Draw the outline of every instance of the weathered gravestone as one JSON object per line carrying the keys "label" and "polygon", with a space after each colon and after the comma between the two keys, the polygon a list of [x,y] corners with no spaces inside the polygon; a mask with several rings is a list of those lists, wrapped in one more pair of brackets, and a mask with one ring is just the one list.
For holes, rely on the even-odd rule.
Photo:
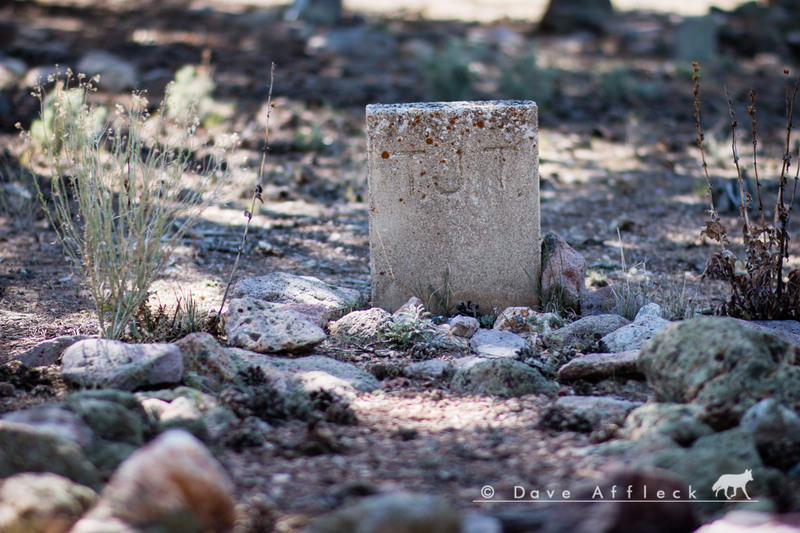
{"label": "weathered gravestone", "polygon": [[416,294],[435,314],[470,298],[484,312],[513,305],[534,305],[538,303],[536,283],[540,270],[540,231],[537,105],[529,101],[493,101],[485,102],[425,103],[366,106],[367,142],[369,177],[371,278],[373,305],[393,311]]}

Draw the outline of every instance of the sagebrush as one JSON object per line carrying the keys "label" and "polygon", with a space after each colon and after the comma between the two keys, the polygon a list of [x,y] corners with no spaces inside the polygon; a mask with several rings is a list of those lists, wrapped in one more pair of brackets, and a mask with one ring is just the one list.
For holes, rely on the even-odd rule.
{"label": "sagebrush", "polygon": [[[90,102],[96,80],[68,71],[49,78],[50,92],[41,83],[34,91],[41,104],[42,124],[38,136],[26,135],[31,151],[39,148],[52,172],[48,199],[39,191],[51,223],[57,233],[67,258],[80,273],[94,303],[102,337],[120,339],[130,330],[134,316],[148,299],[150,286],[164,270],[172,252],[182,237],[197,221],[203,209],[224,182],[227,169],[223,156],[225,149],[212,150],[197,138],[197,118],[176,122],[168,118],[163,103],[152,116],[144,94],[133,94],[128,106],[118,105],[111,114]],[[226,138],[229,147],[235,144],[235,139]],[[168,102],[171,89],[168,85],[165,98]]]}

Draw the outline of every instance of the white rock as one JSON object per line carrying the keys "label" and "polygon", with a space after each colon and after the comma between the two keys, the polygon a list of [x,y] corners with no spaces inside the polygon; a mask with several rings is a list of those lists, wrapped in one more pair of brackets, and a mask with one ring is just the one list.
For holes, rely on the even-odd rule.
{"label": "white rock", "polygon": [[392,316],[382,308],[372,308],[367,310],[355,311],[349,313],[338,320],[330,324],[329,331],[332,337],[346,342],[350,342],[356,344],[368,344],[378,342],[380,338],[381,328]]}
{"label": "white rock", "polygon": [[[294,376],[307,383],[306,390],[313,386],[331,386],[330,392],[344,392],[346,396],[356,391],[371,392],[379,388],[379,382],[373,375],[362,370],[355,365],[324,356],[319,355],[291,358],[256,354],[252,352],[235,348],[228,348],[229,353],[240,368],[256,366],[271,374],[275,373]],[[319,375],[322,373],[329,374],[333,379],[326,381]]]}
{"label": "white rock", "polygon": [[631,350],[638,350],[661,329],[670,323],[669,321],[661,317],[661,309],[658,304],[650,303],[640,309],[633,322],[618,329],[602,338],[600,344],[604,351],[613,353]]}
{"label": "white rock", "polygon": [[116,93],[136,88],[138,75],[135,67],[126,61],[114,55],[104,51],[93,51],[84,56],[77,65],[78,72],[85,74],[90,77],[96,75],[100,75],[99,86],[113,93]]}
{"label": "white rock", "polygon": [[50,473],[21,473],[0,481],[0,531],[9,533],[16,532],[30,532],[55,533],[67,531],[95,502],[99,496],[92,489],[75,483],[64,477]]}
{"label": "white rock", "polygon": [[45,66],[33,67],[26,72],[22,82],[25,87],[34,87],[39,84],[48,85],[48,77],[58,75],[60,70],[56,67],[51,65],[49,66]]}
{"label": "white rock", "polygon": [[77,335],[73,336],[61,336],[43,341],[14,358],[18,360],[26,366],[30,367],[45,366],[57,364],[59,358],[65,349],[79,341],[88,337],[82,335]]}
{"label": "white rock", "polygon": [[439,379],[445,377],[446,373],[453,371],[453,366],[447,361],[440,359],[429,359],[429,360],[415,362],[408,365],[405,370],[405,374],[409,377],[426,379]]}
{"label": "white rock", "polygon": [[227,309],[225,327],[230,345],[261,353],[295,352],[309,349],[326,339],[326,334],[311,318],[296,311],[283,308],[279,305],[245,297],[231,300]]}
{"label": "white rock", "polygon": [[307,304],[324,306],[331,313],[331,319],[336,319],[361,306],[362,298],[358,291],[328,284],[316,278],[308,276],[298,276],[280,272],[259,277],[240,280],[233,288],[232,294],[234,298],[246,297],[271,302]]}
{"label": "white rock", "polygon": [[111,388],[123,390],[134,390],[140,387],[181,382],[183,375],[183,356],[180,349],[174,345],[161,343],[151,344],[127,344],[122,342],[103,339],[86,339],[73,344],[63,353],[61,372],[65,381],[86,388]]}
{"label": "white rock", "polygon": [[12,87],[25,72],[27,68],[24,62],[13,58],[4,58],[0,60],[0,89],[7,89]]}
{"label": "white rock", "polygon": [[482,356],[492,358],[516,358],[517,352],[525,346],[525,338],[508,331],[504,331],[480,329],[470,338],[470,345],[475,352]]}

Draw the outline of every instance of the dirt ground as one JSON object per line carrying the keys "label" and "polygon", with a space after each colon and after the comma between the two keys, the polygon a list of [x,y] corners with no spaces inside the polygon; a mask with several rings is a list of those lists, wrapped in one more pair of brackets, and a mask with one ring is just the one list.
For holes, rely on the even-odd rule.
{"label": "dirt ground", "polygon": [[[633,283],[657,302],[667,302],[685,286],[697,310],[709,312],[726,298],[722,284],[699,280],[714,245],[700,235],[706,207],[693,118],[691,66],[670,53],[680,15],[705,14],[707,2],[659,2],[659,11],[619,12],[612,31],[605,35],[544,36],[532,24],[545,5],[543,1],[457,3],[463,20],[436,20],[454,14],[453,2],[424,8],[421,2],[348,2],[342,28],[363,31],[377,45],[335,48],[315,45],[314,36],[329,36],[330,29],[283,22],[272,3],[197,2],[1,2],[0,53],[24,60],[29,67],[73,64],[89,50],[106,50],[137,66],[142,88],[156,101],[175,71],[185,65],[199,65],[208,54],[216,83],[215,100],[230,104],[235,112],[205,133],[236,132],[243,139],[230,185],[178,249],[151,301],[173,305],[178,295],[190,292],[204,311],[218,306],[236,254],[260,161],[270,63],[277,65],[264,205],[255,212],[238,278],[283,271],[313,276],[369,293],[364,106],[369,103],[431,100],[430,75],[418,50],[433,55],[452,39],[463,43],[477,99],[506,97],[499,77],[502,63],[534,47],[538,67],[553,73],[540,104],[540,162],[542,229],[559,233],[588,260],[590,285]],[[313,518],[361,495],[399,488],[441,495],[460,508],[488,509],[472,503],[482,485],[560,487],[603,476],[610,466],[603,457],[587,453],[589,435],[534,429],[544,399],[461,398],[439,383],[386,378],[379,393],[359,398],[354,407],[359,425],[324,427],[331,449],[314,456],[300,456],[290,450],[307,433],[303,424],[278,427],[269,446],[223,454],[248,516],[241,530],[298,532]],[[62,255],[55,235],[35,200],[24,206],[6,194],[0,215],[0,363],[45,340],[63,334],[98,334],[88,295]],[[746,95],[751,83],[759,90],[760,173],[774,178],[783,147],[783,66],[796,63],[789,47],[746,55],[735,40],[721,44],[716,57],[703,65],[704,125],[708,131],[709,165],[712,176],[734,177],[726,139],[727,112],[721,87],[727,86],[741,122],[747,122]],[[14,124],[29,127],[39,111],[29,89],[20,81],[0,90],[0,183],[25,182],[19,171],[24,155]],[[373,353],[325,343],[320,352],[370,368],[387,363]],[[58,388],[37,389],[2,403],[3,412],[64,393]],[[644,399],[640,385],[617,390],[617,396]],[[722,212],[725,223],[736,228],[738,211],[734,206]],[[649,8],[646,1],[614,2],[624,8]],[[124,96],[100,91],[97,101],[111,101]],[[384,51],[380,35],[391,36]],[[402,5],[403,15],[386,16]],[[737,2],[714,3],[731,9]]]}

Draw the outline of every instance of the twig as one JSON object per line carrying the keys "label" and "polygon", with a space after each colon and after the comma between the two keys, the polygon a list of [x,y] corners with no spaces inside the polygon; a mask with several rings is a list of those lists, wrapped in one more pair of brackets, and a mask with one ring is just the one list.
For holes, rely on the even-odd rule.
{"label": "twig", "polygon": [[751,117],[751,132],[753,148],[753,157],[754,179],[755,179],[758,205],[761,221],[761,229],[765,228],[766,224],[765,222],[761,190],[761,184],[759,179],[757,157],[757,133],[756,110],[755,104],[756,98],[756,91],[751,87],[749,94],[750,100],[750,104],[747,109]]}
{"label": "twig", "polygon": [[749,240],[752,236],[748,212],[749,202],[748,195],[744,188],[742,173],[739,163],[739,158],[736,137],[736,130],[738,123],[735,119],[735,113],[733,109],[733,105],[726,87],[725,86],[724,90],[729,109],[731,134],[731,146],[734,164],[737,174],[737,179],[740,196],[740,213],[744,221],[744,231],[745,239]]}
{"label": "twig", "polygon": [[[788,242],[787,227],[791,205],[787,209],[785,201],[786,174],[791,164],[790,143],[793,117],[797,93],[800,88],[800,78],[799,76],[790,97],[788,84],[786,88],[786,114],[787,118],[784,156],[781,171],[778,195],[774,220],[777,228],[780,221],[780,227],[778,236],[780,252],[777,259],[778,263],[776,268],[778,277],[776,295],[780,300],[783,290],[782,266],[784,258],[788,258]],[[784,69],[784,74],[788,82],[788,69]],[[791,199],[792,203],[794,199],[794,192]]]}
{"label": "twig", "polygon": [[709,211],[712,221],[716,221],[719,217],[714,205],[713,198],[713,189],[709,175],[705,154],[704,135],[702,131],[700,116],[700,106],[699,91],[700,87],[699,78],[699,72],[700,68],[698,62],[692,62],[694,73],[692,79],[694,83],[693,91],[694,101],[694,110],[695,126],[698,134],[696,141],[701,154],[701,160],[707,187],[707,192],[709,200]]}
{"label": "twig", "polygon": [[701,154],[702,166],[706,182],[707,194],[709,202],[709,220],[706,221],[706,226],[700,233],[719,242],[724,251],[727,241],[727,230],[723,223],[719,221],[719,215],[715,207],[713,197],[713,187],[709,176],[705,153],[704,136],[701,125],[700,112],[700,101],[699,94],[700,88],[699,77],[699,72],[700,68],[698,62],[692,62],[693,69],[694,73],[692,77],[694,84],[693,89],[695,126],[698,134],[696,141]]}
{"label": "twig", "polygon": [[263,203],[262,195],[266,157],[269,150],[269,122],[271,113],[272,103],[271,103],[274,79],[275,63],[272,62],[270,72],[270,79],[267,104],[267,110],[265,132],[265,141],[262,150],[262,156],[259,171],[258,180],[256,184],[252,198],[251,206],[250,210],[245,210],[244,215],[247,219],[243,232],[241,242],[237,250],[237,256],[223,296],[217,317],[221,317],[227,297],[234,280],[245,245],[249,228],[256,206],[256,201]]}

